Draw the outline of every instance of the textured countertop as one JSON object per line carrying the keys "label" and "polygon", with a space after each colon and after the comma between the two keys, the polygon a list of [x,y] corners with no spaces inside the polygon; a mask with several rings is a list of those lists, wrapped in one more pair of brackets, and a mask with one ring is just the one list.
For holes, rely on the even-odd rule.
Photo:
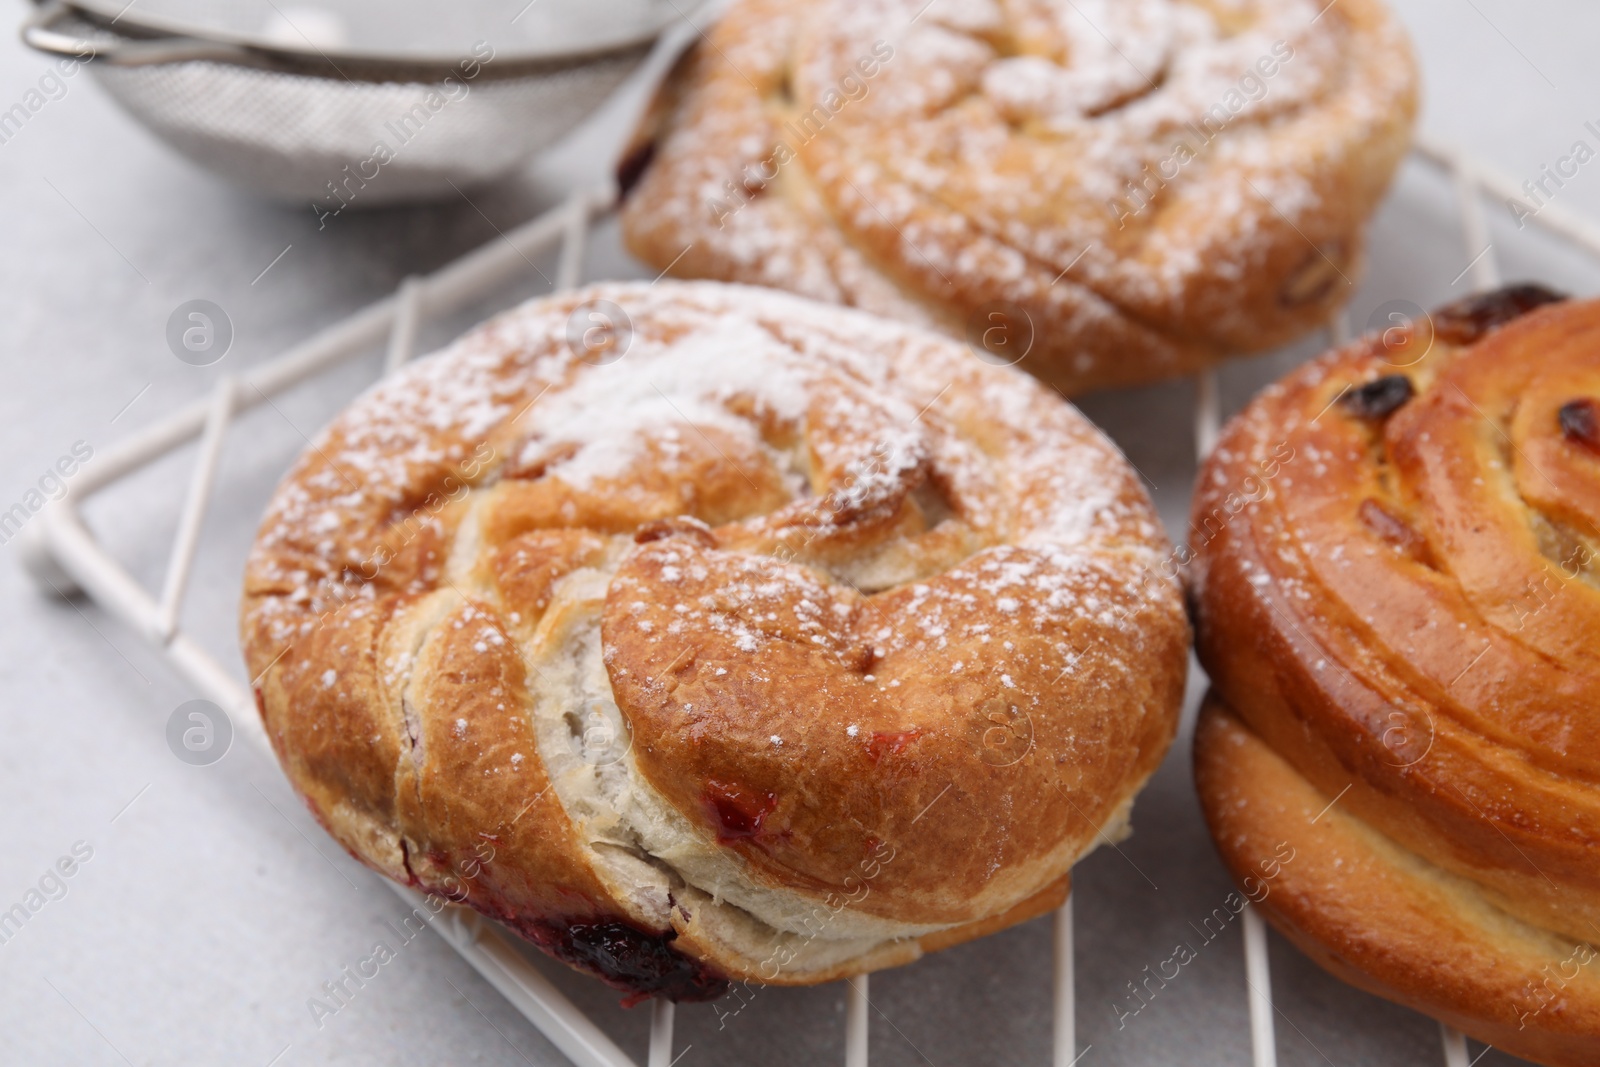
{"label": "textured countertop", "polygon": [[[89,603],[43,596],[20,568],[15,542],[0,551],[0,911],[43,884],[52,897],[0,949],[0,1064],[563,1064],[561,1055],[433,935],[400,944],[385,924],[404,912],[399,900],[322,835],[271,763],[241,744],[214,766],[185,766],[164,740],[169,714],[196,694],[135,637]],[[261,204],[197,171],[124,116],[89,75],[79,72],[0,144],[0,381],[0,512],[20,501],[63,459],[102,449],[356,308],[530,217],[575,177],[594,173],[619,128],[615,110],[519,182],[438,207],[345,213],[320,230],[310,210]],[[1186,743],[1180,743],[1135,810],[1135,837],[1087,859],[1077,875],[1079,1038],[1087,1064],[1245,1064],[1250,1058],[1239,936],[1220,937],[1120,1031],[1112,1004],[1230,889],[1192,803]],[[1600,147],[1583,123],[1600,119],[1600,6],[1572,0],[1395,0],[1416,41],[1425,76],[1424,131],[1462,145],[1520,182],[1585,140]],[[873,978],[873,1064],[1048,1063],[1049,927],[1037,922]],[[242,559],[266,494],[299,446],[378,369],[376,353],[244,417],[225,454],[183,624],[234,670],[233,615]],[[1442,1063],[1432,1022],[1334,982],[1273,936],[1280,1063],[1345,1065]],[[1374,225],[1372,267],[1351,308],[1356,328],[1389,299],[1430,306],[1465,291],[1467,261],[1449,181],[1413,160]],[[764,992],[721,1028],[708,1006],[679,1011],[681,1065],[842,1063],[843,987]],[[1156,430],[1188,424],[1193,388],[1181,383],[1091,399],[1084,408],[1113,434],[1152,483],[1167,522],[1179,530],[1194,466],[1189,435]],[[90,503],[89,523],[143,583],[159,588],[190,458],[180,453]],[[1494,208],[1490,212],[1494,253],[1506,278],[1535,278],[1586,294],[1600,289],[1600,269]],[[218,365],[198,369],[174,359],[163,336],[172,309],[196,297],[222,305],[236,329],[232,350]],[[648,1013],[621,1010],[599,985],[544,967],[642,1060]],[[315,1020],[307,1001],[385,938],[397,953],[335,1016]],[[38,88],[49,62],[0,34],[0,112]],[[1224,374],[1225,410],[1316,347],[1314,342]],[[649,276],[618,251],[614,228],[600,228],[590,276]],[[1558,202],[1600,220],[1600,163],[1567,182]],[[442,342],[477,315],[424,327],[423,348]],[[533,274],[525,285],[493,297],[485,311],[545,288]],[[46,877],[67,856],[71,878]]]}

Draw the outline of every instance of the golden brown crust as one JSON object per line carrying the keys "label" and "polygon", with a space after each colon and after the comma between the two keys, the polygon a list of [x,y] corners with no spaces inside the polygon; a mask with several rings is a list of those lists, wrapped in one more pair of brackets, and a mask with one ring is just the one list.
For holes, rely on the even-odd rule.
{"label": "golden brown crust", "polygon": [[[1190,532],[1196,555],[1192,589],[1199,655],[1227,707],[1313,787],[1420,863],[1446,871],[1488,908],[1570,942],[1600,940],[1600,736],[1591,720],[1600,701],[1600,455],[1572,430],[1570,413],[1600,397],[1600,303],[1563,303],[1527,310],[1545,298],[1523,290],[1481,297],[1329,354],[1267,390],[1227,428],[1202,473]],[[1441,1003],[1443,979],[1418,963],[1407,1002]]]}
{"label": "golden brown crust", "polygon": [[[373,389],[330,426],[279,487],[250,561],[240,624],[265,723],[287,773],[329,830],[356,855],[391,877],[463,900],[637,995],[716,996],[724,977],[803,984],[896,964],[1043,912],[1065,897],[1069,866],[1119,823],[1173,736],[1189,636],[1174,583],[1155,577],[1166,544],[1135,473],[1080,415],[1022,375],[988,365],[938,336],[766,291],[703,284],[607,285],[519,308]],[[568,339],[569,317],[607,300],[631,319],[621,362],[591,365]]]}
{"label": "golden brown crust", "polygon": [[1405,151],[1416,106],[1414,65],[1405,37],[1381,0],[1353,0],[1330,7],[1307,0],[1271,0],[1226,10],[1194,0],[1146,0],[1084,5],[1051,0],[925,4],[920,0],[739,0],[669,80],[635,139],[622,226],[633,253],[680,276],[759,283],[930,325],[989,347],[1069,393],[1190,373],[1231,353],[1272,347],[1324,321],[1360,277],[1365,225]]}
{"label": "golden brown crust", "polygon": [[1593,1067],[1600,1062],[1600,955],[1589,942],[1574,942],[1515,919],[1487,903],[1477,886],[1417,857],[1343,810],[1343,802],[1317,790],[1214,697],[1206,701],[1195,735],[1195,776],[1206,817],[1224,861],[1242,884],[1259,887],[1251,894],[1275,926],[1328,971],[1363,989],[1422,1011],[1506,1052],[1555,1067]]}

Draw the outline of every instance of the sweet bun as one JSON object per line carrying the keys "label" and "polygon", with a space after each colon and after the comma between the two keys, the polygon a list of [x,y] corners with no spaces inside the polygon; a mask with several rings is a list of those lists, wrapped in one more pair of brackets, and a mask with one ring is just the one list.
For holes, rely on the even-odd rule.
{"label": "sweet bun", "polygon": [[1185,0],[959,0],[738,0],[667,81],[623,165],[625,242],[640,259],[676,275],[763,284],[932,326],[976,342],[1069,393],[1190,374],[1231,354],[1271,348],[1321,323],[1351,294],[1363,262],[1364,228],[1406,151],[1416,106],[1416,68],[1403,31],[1381,0],[1275,0],[1222,4]]}
{"label": "sweet bun", "polygon": [[1565,302],[1533,286],[1481,295],[1330,353],[1265,391],[1227,428],[1203,470],[1190,533],[1196,554],[1192,592],[1199,655],[1215,686],[1201,718],[1195,752],[1198,789],[1222,858],[1240,880],[1250,877],[1283,844],[1297,857],[1279,869],[1261,906],[1278,928],[1338,976],[1446,1021],[1505,1051],[1558,1066],[1600,1064],[1600,739],[1600,302]]}
{"label": "sweet bun", "polygon": [[714,998],[730,979],[802,985],[889,966],[1048,911],[1065,897],[1071,865],[1096,843],[1123,833],[1133,797],[1173,738],[1190,638],[1176,582],[1159,577],[1168,548],[1135,472],[1077,411],[1020,373],[989,365],[941,336],[765,290],[668,282],[604,285],[518,307],[380,383],[337,418],[295,464],[272,500],[247,568],[242,638],[265,726],[288,776],[326,828],[359,859],[395,880],[468,904],[636,997]]}

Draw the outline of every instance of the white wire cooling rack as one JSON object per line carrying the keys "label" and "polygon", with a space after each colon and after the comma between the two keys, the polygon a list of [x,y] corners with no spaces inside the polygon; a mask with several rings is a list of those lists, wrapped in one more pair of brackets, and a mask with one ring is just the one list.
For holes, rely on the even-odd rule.
{"label": "white wire cooling rack", "polygon": [[[615,208],[616,190],[610,187],[574,192],[563,204],[425,277],[408,278],[396,291],[322,331],[241,379],[223,378],[208,399],[196,401],[101,454],[20,536],[24,565],[63,596],[81,592],[161,653],[183,678],[224,709],[253,747],[272,758],[247,682],[227,670],[181,629],[178,622],[227,432],[235,416],[354,357],[386,344],[385,374],[409,360],[421,318],[455,313],[517,279],[535,256],[560,246],[556,289],[571,288],[580,280],[591,224]],[[616,1043],[520,954],[499,926],[464,906],[448,905],[431,926],[578,1067],[639,1067]],[[142,587],[86,527],[79,508],[84,500],[198,438],[199,447],[159,596]],[[1494,287],[1499,281],[1483,206],[1483,196],[1519,198],[1518,183],[1481,166],[1448,146],[1423,140],[1415,153],[1453,176],[1471,279],[1478,289]],[[1253,1067],[1277,1067],[1277,1052],[1266,926],[1255,908],[1245,907],[1242,923]],[[1076,1047],[1072,901],[1070,897],[1054,916],[1053,1067],[1071,1067],[1089,1050]],[[867,1067],[869,1026],[868,976],[847,980],[844,1067]],[[1546,204],[1532,221],[1600,260],[1600,228],[1557,204]],[[1221,419],[1215,371],[1198,376],[1194,417],[1197,453],[1203,457],[1215,443]],[[671,1067],[673,1052],[674,1004],[653,1000],[646,1067]],[[1445,1067],[1469,1067],[1467,1042],[1460,1031],[1440,1025]],[[1349,325],[1342,313],[1327,328],[1332,343],[1348,340]],[[416,892],[384,879],[411,906],[423,904]]]}

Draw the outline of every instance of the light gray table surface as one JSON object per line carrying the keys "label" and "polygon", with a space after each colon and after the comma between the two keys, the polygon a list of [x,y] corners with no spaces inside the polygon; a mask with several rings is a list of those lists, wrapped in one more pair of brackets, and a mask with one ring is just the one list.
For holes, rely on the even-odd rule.
{"label": "light gray table surface", "polygon": [[[210,768],[180,764],[163,740],[167,716],[194,693],[134,636],[89,603],[42,596],[19,567],[14,543],[0,550],[0,911],[18,901],[74,846],[93,855],[0,951],[0,1064],[561,1064],[561,1055],[433,935],[416,938],[338,1014],[317,1024],[306,1004],[326,980],[367,953],[403,905],[320,832],[271,763],[242,745]],[[79,441],[98,451],[321,327],[530,216],[595,167],[619,130],[614,110],[523,178],[462,203],[345,214],[320,231],[310,210],[261,203],[195,169],[130,121],[82,72],[0,147],[0,510],[10,507]],[[1134,836],[1119,852],[1099,850],[1077,872],[1079,1035],[1087,1064],[1247,1064],[1250,1055],[1240,938],[1222,937],[1120,1031],[1111,1005],[1230,889],[1194,808],[1185,739],[1136,806]],[[1462,145],[1520,181],[1567,152],[1600,114],[1600,6],[1575,0],[1396,0],[1417,44],[1426,83],[1422,129]],[[1036,922],[873,978],[873,1064],[1048,1063],[1049,925]],[[241,564],[265,496],[303,440],[377,372],[376,354],[244,417],[226,453],[183,624],[236,670],[233,619]],[[1274,935],[1280,1062],[1284,1065],[1442,1063],[1432,1022],[1330,980]],[[1426,165],[1409,163],[1373,226],[1372,266],[1351,307],[1357,328],[1385,300],[1408,299],[1427,307],[1464,292],[1467,261],[1449,184]],[[764,993],[723,1029],[704,1005],[679,1010],[680,1065],[842,1063],[843,987]],[[1180,532],[1193,468],[1189,382],[1090,398],[1084,405],[1146,474],[1170,528]],[[188,467],[188,454],[156,466],[89,505],[90,524],[144,583],[158,587]],[[1513,223],[1502,206],[1491,210],[1493,247],[1504,274],[1595,293],[1600,273],[1590,260]],[[203,370],[176,361],[163,340],[169,312],[197,296],[223,305],[238,331],[231,353]],[[622,1010],[599,984],[544,967],[642,1060],[648,1013]],[[0,34],[0,111],[37,85],[48,61]],[[1225,410],[1317,347],[1311,342],[1224,374]],[[649,276],[602,226],[590,276]],[[1600,162],[1561,189],[1560,203],[1600,220]],[[424,347],[442,342],[475,316],[425,327]],[[482,310],[543,289],[536,277]],[[25,7],[12,0],[0,18],[20,21]],[[1492,1051],[1481,1064],[1513,1062]]]}

